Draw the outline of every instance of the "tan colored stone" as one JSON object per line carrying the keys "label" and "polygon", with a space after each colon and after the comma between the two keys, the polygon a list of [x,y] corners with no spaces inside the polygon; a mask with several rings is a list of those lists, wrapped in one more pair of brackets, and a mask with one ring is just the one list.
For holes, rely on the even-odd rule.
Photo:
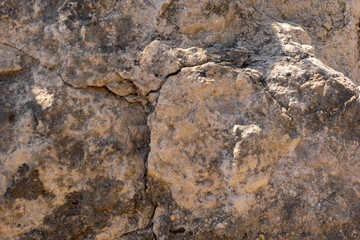
{"label": "tan colored stone", "polygon": [[0,44],[0,58],[1,56],[0,65],[0,76],[2,76],[14,74],[19,72],[23,69],[21,65],[21,54],[17,51],[9,47],[2,44]]}
{"label": "tan colored stone", "polygon": [[11,239],[273,239],[359,239],[359,196],[360,191],[359,160],[360,105],[358,84],[359,68],[358,0],[265,0],[166,0],[40,1],[2,0],[0,4],[0,175],[0,239]]}

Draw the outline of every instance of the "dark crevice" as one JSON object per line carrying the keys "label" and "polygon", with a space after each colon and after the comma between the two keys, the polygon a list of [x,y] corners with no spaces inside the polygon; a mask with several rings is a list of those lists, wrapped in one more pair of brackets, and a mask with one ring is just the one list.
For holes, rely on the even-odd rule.
{"label": "dark crevice", "polygon": [[34,127],[33,131],[34,130],[35,133],[36,131],[36,130],[39,124],[38,118],[35,113],[33,113],[34,123],[35,121]]}
{"label": "dark crevice", "polygon": [[160,87],[157,91],[152,91],[149,93],[154,92],[159,92],[159,94],[158,98],[157,98],[153,108],[152,111],[154,111],[155,110],[158,103],[158,100],[160,96],[161,92],[161,90],[164,85],[168,79],[169,78],[172,76],[174,76],[180,73],[181,71],[184,67],[181,68],[174,72],[167,75],[163,81]]}
{"label": "dark crevice", "polygon": [[148,144],[148,149],[147,147],[144,159],[144,177],[143,175],[144,179],[144,191],[146,192],[148,188],[148,158],[150,151],[150,144],[151,130],[149,125],[147,125],[149,129]]}
{"label": "dark crevice", "polygon": [[151,217],[152,221],[151,226],[153,224],[153,220],[156,212],[156,210],[158,206],[157,203],[155,206],[154,204],[154,209]]}
{"label": "dark crevice", "polygon": [[144,190],[146,195],[149,196],[149,199],[154,207],[150,219],[148,226],[145,227],[147,228],[151,228],[151,230],[153,234],[155,240],[157,240],[157,237],[154,231],[153,232],[154,222],[154,218],[156,210],[158,206],[158,205],[154,203],[153,199],[150,197],[148,192],[149,188],[148,173],[148,159],[150,151],[151,135],[151,129],[149,125],[149,122],[147,122],[147,123],[149,130],[149,135],[148,148],[145,156],[144,163]]}
{"label": "dark crevice", "polygon": [[185,232],[186,230],[182,227],[177,229],[171,230],[170,229],[170,233],[175,234],[181,234]]}
{"label": "dark crevice", "polygon": [[80,87],[76,87],[67,82],[62,78],[61,74],[57,73],[57,74],[62,81],[64,85],[65,85],[71,88],[81,90],[94,90],[101,91],[106,94],[109,95],[115,96],[122,99],[126,100],[126,98],[118,95],[113,92],[107,87],[105,85],[103,86],[92,86]]}
{"label": "dark crevice", "polygon": [[179,74],[182,69],[181,67],[180,69],[179,69],[175,72],[168,74],[165,78],[165,82],[169,77],[174,76],[178,74]]}
{"label": "dark crevice", "polygon": [[151,91],[145,96],[148,96],[152,93],[159,93],[160,90],[153,90],[155,91]]}
{"label": "dark crevice", "polygon": [[154,208],[151,218],[151,226],[150,224],[149,228],[150,226],[155,239],[156,240],[158,239],[157,236],[154,231],[154,218],[156,211],[156,210],[158,206],[157,203],[154,207]]}

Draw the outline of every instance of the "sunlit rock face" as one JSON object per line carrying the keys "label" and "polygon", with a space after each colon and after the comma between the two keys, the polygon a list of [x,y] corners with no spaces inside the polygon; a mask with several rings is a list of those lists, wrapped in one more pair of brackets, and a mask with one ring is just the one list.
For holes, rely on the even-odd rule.
{"label": "sunlit rock face", "polygon": [[360,239],[360,150],[359,51],[359,0],[258,1],[254,0],[200,1],[196,0],[96,1],[38,1],[4,0],[0,5],[0,239],[28,240],[35,239],[260,239]]}

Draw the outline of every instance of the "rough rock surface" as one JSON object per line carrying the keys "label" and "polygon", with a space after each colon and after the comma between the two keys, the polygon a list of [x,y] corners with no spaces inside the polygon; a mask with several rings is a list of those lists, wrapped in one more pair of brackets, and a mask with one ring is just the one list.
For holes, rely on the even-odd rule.
{"label": "rough rock surface", "polygon": [[2,0],[0,7],[0,239],[28,240],[35,239],[260,239],[360,239],[360,107],[359,32],[360,2],[356,0],[272,0],[268,1],[252,0],[147,0],[143,1],[125,0],[60,0]]}

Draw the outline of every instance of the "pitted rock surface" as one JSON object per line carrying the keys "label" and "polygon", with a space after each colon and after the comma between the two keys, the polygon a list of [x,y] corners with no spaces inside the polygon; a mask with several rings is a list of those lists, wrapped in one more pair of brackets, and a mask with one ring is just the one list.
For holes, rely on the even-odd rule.
{"label": "pitted rock surface", "polygon": [[268,1],[252,0],[143,0],[77,0],[2,0],[0,4],[0,239],[22,240],[73,239],[150,239],[355,239],[360,239],[360,107],[359,32],[360,0],[272,0]]}

